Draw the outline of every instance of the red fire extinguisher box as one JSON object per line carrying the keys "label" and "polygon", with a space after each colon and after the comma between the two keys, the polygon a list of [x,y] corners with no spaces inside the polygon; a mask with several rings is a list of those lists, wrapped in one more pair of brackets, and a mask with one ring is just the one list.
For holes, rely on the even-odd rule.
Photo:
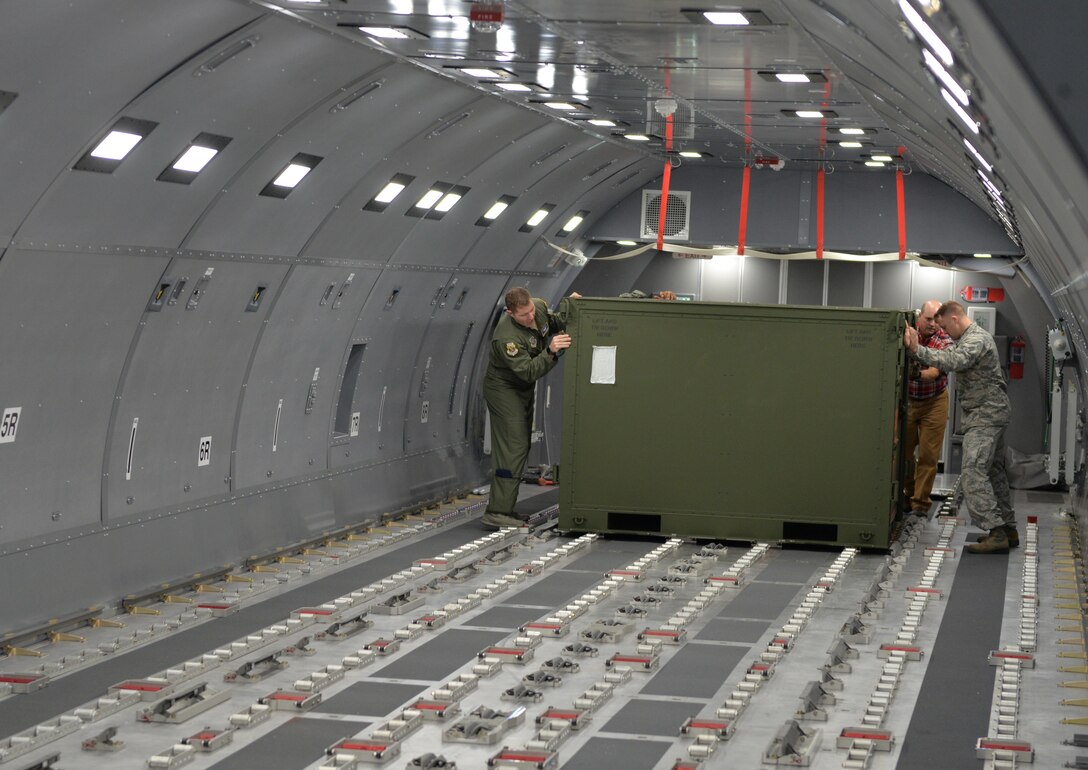
{"label": "red fire extinguisher box", "polygon": [[1010,379],[1022,379],[1024,375],[1024,367],[1026,347],[1026,342],[1023,337],[1018,335],[1009,342],[1009,347],[1008,366]]}

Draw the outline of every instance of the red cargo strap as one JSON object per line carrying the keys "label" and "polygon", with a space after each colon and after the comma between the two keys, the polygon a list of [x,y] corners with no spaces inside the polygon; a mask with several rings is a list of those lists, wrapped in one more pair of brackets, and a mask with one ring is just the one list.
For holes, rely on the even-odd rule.
{"label": "red cargo strap", "polygon": [[666,157],[663,174],[656,247],[659,251],[663,250],[663,243],[668,196],[672,168],[671,159],[668,155],[672,148],[673,132],[673,115],[666,116]]}
{"label": "red cargo strap", "polygon": [[898,228],[899,260],[905,259],[906,251],[906,235],[905,212],[904,183],[904,178],[902,168],[896,170],[897,211],[898,223]]}
{"label": "red cargo strap", "polygon": [[816,230],[816,255],[817,259],[823,259],[824,245],[824,193],[825,173],[822,165],[817,172]]}
{"label": "red cargo strap", "polygon": [[746,165],[743,170],[743,176],[740,209],[740,215],[738,229],[738,240],[737,255],[744,255],[748,214],[750,181],[751,167]]}

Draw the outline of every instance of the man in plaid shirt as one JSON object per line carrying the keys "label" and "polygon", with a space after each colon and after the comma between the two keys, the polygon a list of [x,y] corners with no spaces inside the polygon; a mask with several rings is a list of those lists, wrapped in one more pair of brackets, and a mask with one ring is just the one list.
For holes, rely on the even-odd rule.
{"label": "man in plaid shirt", "polygon": [[[905,494],[910,500],[911,514],[927,516],[932,502],[930,498],[948,418],[948,375],[935,367],[925,367],[912,359],[911,375],[908,382],[909,403],[908,407],[906,441],[907,470],[904,485]],[[918,316],[916,325],[922,346],[933,349],[942,350],[951,346],[953,341],[937,324],[935,315],[941,305],[940,301],[933,300],[925,302]]]}

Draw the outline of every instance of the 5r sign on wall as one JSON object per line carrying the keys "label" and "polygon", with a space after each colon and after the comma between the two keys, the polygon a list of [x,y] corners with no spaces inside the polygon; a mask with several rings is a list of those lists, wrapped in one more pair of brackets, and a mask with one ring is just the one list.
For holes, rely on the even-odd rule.
{"label": "5r sign on wall", "polygon": [[18,428],[21,411],[21,407],[13,407],[9,408],[4,408],[2,416],[0,419],[0,443],[10,443],[15,441]]}

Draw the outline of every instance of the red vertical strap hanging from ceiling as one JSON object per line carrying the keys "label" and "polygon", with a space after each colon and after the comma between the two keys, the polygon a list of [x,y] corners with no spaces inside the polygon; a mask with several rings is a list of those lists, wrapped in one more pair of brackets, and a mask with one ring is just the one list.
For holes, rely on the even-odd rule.
{"label": "red vertical strap hanging from ceiling", "polygon": [[898,229],[898,246],[899,250],[898,254],[900,260],[905,259],[906,251],[905,197],[904,196],[904,178],[902,169],[896,169],[896,176],[897,207]]}
{"label": "red vertical strap hanging from ceiling", "polygon": [[822,165],[817,171],[817,187],[816,192],[817,196],[816,205],[816,255],[817,259],[823,259],[824,245],[824,193],[825,173]]}
{"label": "red vertical strap hanging from ceiling", "polygon": [[738,240],[737,255],[744,255],[748,214],[750,181],[751,167],[746,165],[743,170],[743,177],[740,207],[740,215],[738,229]]}
{"label": "red vertical strap hanging from ceiling", "polygon": [[657,234],[657,242],[656,247],[659,251],[663,250],[663,240],[665,231],[668,196],[672,167],[670,153],[672,148],[673,138],[673,115],[666,116],[666,157],[664,165]]}

